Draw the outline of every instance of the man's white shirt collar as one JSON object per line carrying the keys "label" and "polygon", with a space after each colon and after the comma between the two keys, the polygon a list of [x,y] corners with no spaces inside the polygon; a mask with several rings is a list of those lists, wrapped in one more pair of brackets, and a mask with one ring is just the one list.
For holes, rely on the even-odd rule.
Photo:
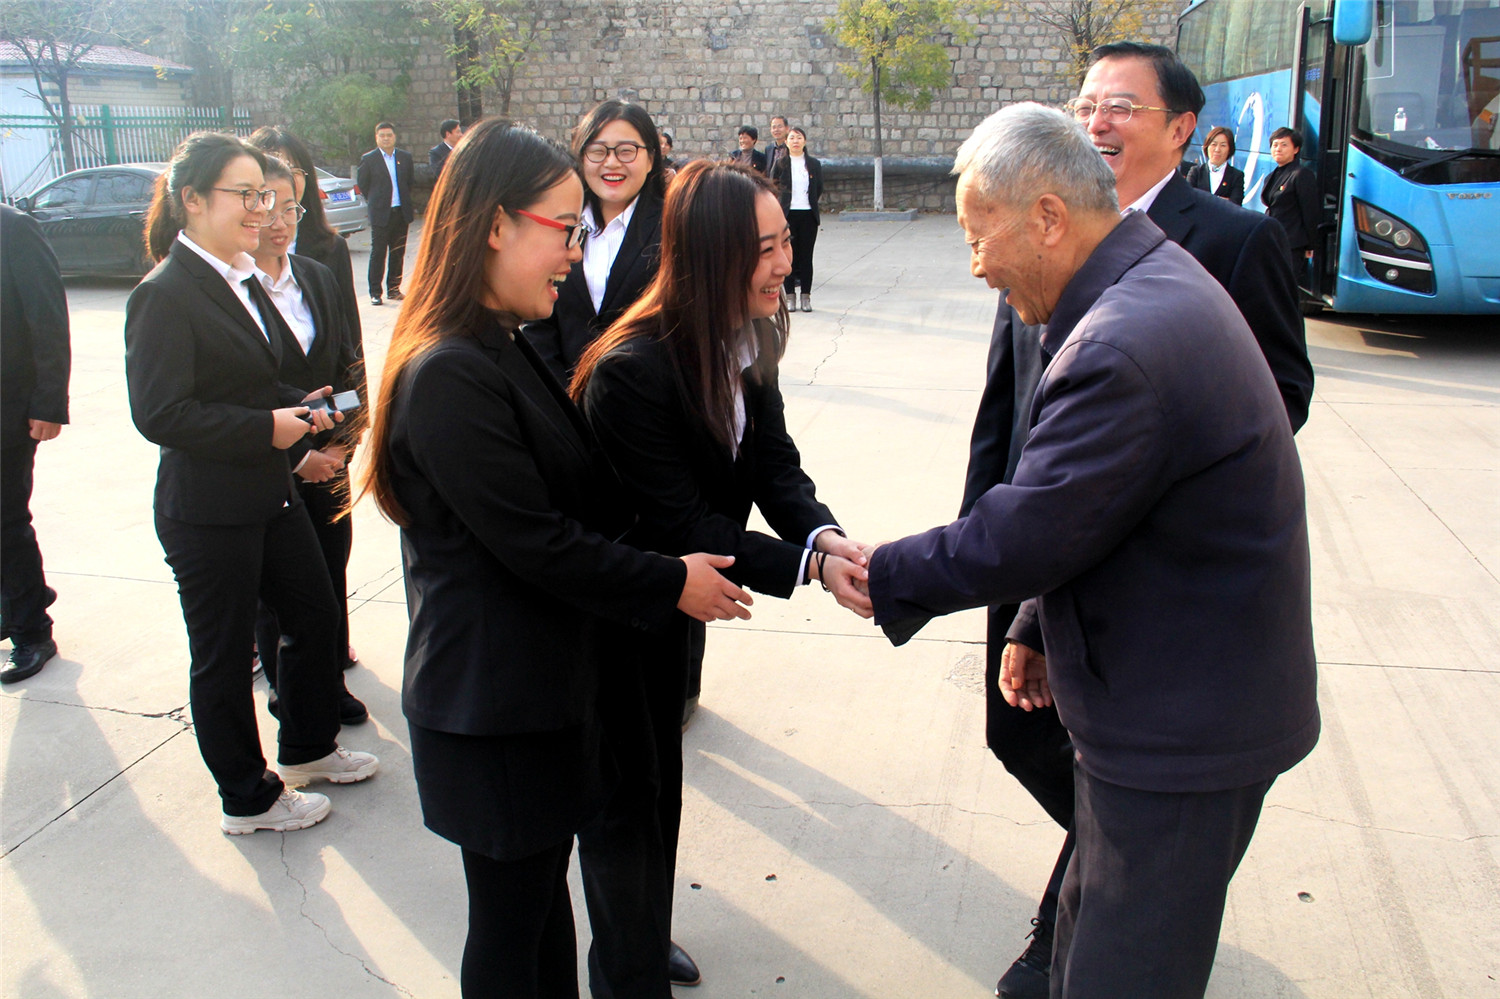
{"label": "man's white shirt collar", "polygon": [[1148,212],[1160,192],[1177,172],[1175,166],[1171,171],[1133,203],[1126,207],[1123,211],[1133,211]]}

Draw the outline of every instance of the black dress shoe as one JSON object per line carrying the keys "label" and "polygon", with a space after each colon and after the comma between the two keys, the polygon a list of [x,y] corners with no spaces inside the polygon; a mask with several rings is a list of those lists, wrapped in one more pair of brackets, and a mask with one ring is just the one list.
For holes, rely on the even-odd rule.
{"label": "black dress shoe", "polygon": [[997,983],[995,994],[1002,999],[1048,999],[1050,992],[1050,968],[1052,959],[1053,925],[1040,917],[1033,917],[1029,945]]}
{"label": "black dress shoe", "polygon": [[[366,705],[346,690],[340,695],[339,708],[340,725],[355,725],[363,723],[368,720],[369,714]],[[280,718],[279,705],[279,698],[274,689],[268,691],[267,708],[272,717]]]}
{"label": "black dress shoe", "polygon": [[49,638],[40,642],[14,644],[7,664],[0,672],[0,683],[12,683],[24,680],[38,673],[53,658],[58,654],[58,647],[53,639]]}
{"label": "black dress shoe", "polygon": [[400,301],[404,300],[404,294],[398,289],[393,289],[388,292],[386,298],[390,301]]}
{"label": "black dress shoe", "polygon": [[372,306],[382,306],[382,300],[379,295],[371,295],[370,302]]}
{"label": "black dress shoe", "polygon": [[691,957],[676,942],[670,942],[668,965],[670,984],[678,986],[696,986],[702,982],[702,977],[698,967]]}

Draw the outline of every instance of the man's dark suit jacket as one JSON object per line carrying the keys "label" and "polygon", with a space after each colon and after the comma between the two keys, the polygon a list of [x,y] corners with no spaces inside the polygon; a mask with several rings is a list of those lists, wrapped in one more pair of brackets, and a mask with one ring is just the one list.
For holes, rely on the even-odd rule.
{"label": "man's dark suit jacket", "polygon": [[30,420],[68,424],[68,386],[70,367],[69,317],[65,291],[56,259],[34,218],[7,205],[0,205],[0,257],[4,262],[0,300],[0,394],[0,446],[13,447],[30,439]]}
{"label": "man's dark suit jacket", "polygon": [[[640,522],[629,538],[635,546],[676,556],[698,551],[735,556],[736,562],[723,575],[760,592],[785,598],[796,588],[807,536],[818,527],[837,524],[828,508],[816,500],[815,485],[801,468],[800,456],[785,427],[782,397],[776,379],[774,364],[766,364],[760,381],[745,380],[746,426],[737,457],[712,437],[702,418],[690,410],[680,392],[664,344],[641,337],[618,346],[603,358],[589,380],[582,408],[625,485]],[[745,529],[752,505],[758,508],[778,538]]]}
{"label": "man's dark suit jacket", "polygon": [[[369,402],[363,360],[346,316],[337,280],[330,270],[312,259],[296,254],[289,254],[290,267],[314,318],[315,335],[310,351],[305,353],[288,326],[282,329],[282,359],[279,376],[283,382],[307,393],[327,385],[332,386],[335,393],[355,389],[366,406]],[[294,469],[309,450],[336,440],[348,443],[358,443],[348,435],[353,426],[355,413],[346,416],[347,428],[343,425],[317,435],[304,438],[287,451],[288,461]]]}
{"label": "man's dark suit jacket", "polygon": [[1310,752],[1319,731],[1310,602],[1310,564],[1302,472],[1289,425],[1263,357],[1234,303],[1190,256],[1138,213],[1122,220],[1071,279],[1044,329],[1041,346],[1053,356],[1029,409],[1030,434],[1010,485],[993,487],[957,522],[877,548],[870,567],[870,593],[881,625],[1028,598],[1016,626],[1039,629],[1047,652],[1048,676],[1060,719],[1071,734],[1080,766],[1100,780],[1148,791],[1226,790],[1276,776]]}
{"label": "man's dark suit jacket", "polygon": [[[820,161],[811,155],[804,153],[804,160],[809,176],[808,198],[813,214],[814,224],[820,224],[820,216],[818,204],[823,188]],[[784,212],[789,212],[792,194],[791,187],[791,156],[781,158],[770,176],[777,185],[779,198]]]}
{"label": "man's dark suit jacket", "polygon": [[634,522],[614,475],[582,417],[523,338],[512,338],[509,325],[492,322],[473,335],[451,335],[413,361],[394,387],[388,448],[394,492],[409,518],[400,535],[410,623],[402,707],[409,721],[428,729],[471,735],[498,735],[555,730],[591,721],[599,672],[619,650],[611,625],[639,628],[664,626],[674,615],[687,570],[679,559],[648,554],[612,541]]}
{"label": "man's dark suit jacket", "polygon": [[736,149],[731,153],[729,159],[734,162],[752,166],[758,172],[765,174],[766,170],[766,155],[762,151],[753,148],[747,151]]}
{"label": "man's dark suit jacket", "polygon": [[[366,199],[371,226],[389,225],[392,206],[391,178],[380,149],[376,148],[363,155],[356,172],[356,182]],[[397,148],[393,152],[399,189],[401,214],[408,224],[414,219],[414,208],[411,196],[411,190],[414,166],[411,152]]]}
{"label": "man's dark suit jacket", "polygon": [[127,384],[133,421],[143,436],[162,447],[154,504],[158,515],[198,525],[244,525],[268,521],[286,502],[300,503],[292,482],[287,453],[272,446],[273,409],[297,405],[306,393],[280,381],[281,338],[265,336],[221,275],[192,250],[177,240],[164,260],[145,277],[128,298],[125,326]]}
{"label": "man's dark suit jacket", "polygon": [[1245,192],[1243,171],[1230,165],[1226,166],[1218,191],[1210,191],[1211,176],[1209,165],[1201,161],[1189,168],[1185,178],[1190,186],[1226,200],[1237,206],[1242,204]]}
{"label": "man's dark suit jacket", "polygon": [[1261,188],[1261,200],[1266,209],[1266,214],[1278,222],[1285,231],[1290,249],[1299,255],[1312,247],[1319,219],[1319,209],[1316,177],[1311,170],[1295,161],[1289,165],[1277,167],[1266,179]]}
{"label": "man's dark suit jacket", "polygon": [[440,141],[429,150],[429,165],[431,169],[434,182],[438,179],[452,149],[445,141]]}
{"label": "man's dark suit jacket", "polygon": [[558,289],[559,297],[550,318],[526,324],[522,330],[557,378],[566,386],[583,351],[638,298],[655,275],[658,267],[661,235],[662,197],[643,188],[609,275],[599,311],[595,312],[581,260],[571,266],[569,277]]}

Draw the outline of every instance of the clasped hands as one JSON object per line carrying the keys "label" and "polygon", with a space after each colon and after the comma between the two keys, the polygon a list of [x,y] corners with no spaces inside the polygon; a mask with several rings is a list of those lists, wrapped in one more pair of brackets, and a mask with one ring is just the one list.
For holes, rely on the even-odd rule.
{"label": "clasped hands", "polygon": [[819,581],[834,597],[840,605],[867,619],[873,617],[873,608],[868,592],[868,571],[869,557],[875,548],[850,539],[829,528],[818,534],[814,541],[814,552],[826,553],[826,559],[809,555],[811,578]]}

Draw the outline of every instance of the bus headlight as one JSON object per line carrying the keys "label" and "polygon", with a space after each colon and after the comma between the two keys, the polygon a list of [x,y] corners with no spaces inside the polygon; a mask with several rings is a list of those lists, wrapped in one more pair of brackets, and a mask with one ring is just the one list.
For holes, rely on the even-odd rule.
{"label": "bus headlight", "polygon": [[1356,198],[1352,198],[1360,253],[1367,272],[1378,280],[1414,292],[1433,294],[1434,286],[1431,258],[1425,241],[1415,228],[1398,218]]}

